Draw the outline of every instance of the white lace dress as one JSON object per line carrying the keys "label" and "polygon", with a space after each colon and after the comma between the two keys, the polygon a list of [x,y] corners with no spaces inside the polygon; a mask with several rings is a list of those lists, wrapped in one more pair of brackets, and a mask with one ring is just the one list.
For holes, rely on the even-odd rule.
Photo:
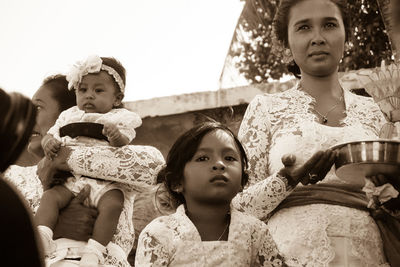
{"label": "white lace dress", "polygon": [[[239,137],[244,145],[248,154],[250,166],[250,186],[242,194],[238,195],[234,201],[236,207],[268,222],[268,226],[280,252],[288,259],[287,263],[291,266],[386,266],[382,242],[378,228],[373,219],[368,212],[341,206],[325,204],[314,204],[282,209],[269,218],[269,214],[290,192],[286,192],[286,187],[276,173],[283,167],[281,156],[287,153],[294,153],[299,161],[306,161],[316,150],[324,150],[339,143],[365,139],[376,139],[379,131],[384,122],[384,118],[377,105],[370,98],[359,96],[345,90],[344,95],[346,111],[346,116],[341,123],[343,127],[332,127],[320,124],[317,117],[312,111],[314,99],[296,86],[282,93],[259,95],[249,104],[239,131]],[[333,167],[321,183],[345,183],[337,178]]]}
{"label": "white lace dress", "polygon": [[232,209],[231,212],[231,221],[229,227],[228,241],[202,241],[200,235],[192,221],[186,215],[184,206],[180,205],[174,214],[167,216],[158,217],[145,227],[139,237],[138,247],[135,260],[135,266],[184,266],[203,267],[208,266],[212,267],[221,266],[282,266],[283,262],[265,224],[252,216],[246,214]]}
{"label": "white lace dress", "polygon": [[[155,183],[156,176],[159,170],[164,165],[164,159],[160,151],[151,146],[126,146],[119,148],[102,146],[104,147],[71,147],[72,152],[68,160],[68,164],[72,170],[87,175],[103,178],[110,178],[126,185],[126,190],[129,201],[124,201],[124,208],[121,214],[115,235],[110,243],[107,247],[106,261],[105,266],[130,266],[127,260],[127,256],[133,245],[134,239],[134,235],[132,219],[132,212],[134,203],[135,195],[140,192],[145,188]],[[43,192],[41,184],[36,173],[37,166],[27,167],[22,167],[14,165],[7,170],[4,175],[5,179],[15,184],[25,198],[28,202],[33,212],[35,212],[40,202],[41,196]],[[68,257],[80,256],[83,248],[84,244],[65,241],[61,246],[81,246],[76,249],[70,248],[65,256]]]}

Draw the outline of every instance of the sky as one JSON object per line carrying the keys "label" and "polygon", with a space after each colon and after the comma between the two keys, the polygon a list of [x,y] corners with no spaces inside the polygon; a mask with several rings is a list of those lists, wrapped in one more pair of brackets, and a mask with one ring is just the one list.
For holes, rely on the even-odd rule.
{"label": "sky", "polygon": [[84,59],[89,55],[112,56],[118,59],[127,70],[127,83],[124,101],[132,101],[195,92],[217,90],[220,76],[237,20],[245,2],[238,0],[65,0],[0,0],[0,87],[9,92],[17,91],[31,98],[45,77],[58,73],[65,73],[76,61]]}

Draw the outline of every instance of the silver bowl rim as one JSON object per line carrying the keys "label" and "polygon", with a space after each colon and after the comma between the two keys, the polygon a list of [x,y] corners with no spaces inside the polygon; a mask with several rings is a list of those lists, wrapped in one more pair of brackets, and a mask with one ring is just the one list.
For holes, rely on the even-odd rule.
{"label": "silver bowl rim", "polygon": [[329,149],[333,151],[333,150],[340,149],[350,144],[370,143],[378,142],[381,143],[387,143],[400,144],[400,140],[386,139],[372,139],[370,140],[365,140],[355,141],[340,143],[329,148]]}

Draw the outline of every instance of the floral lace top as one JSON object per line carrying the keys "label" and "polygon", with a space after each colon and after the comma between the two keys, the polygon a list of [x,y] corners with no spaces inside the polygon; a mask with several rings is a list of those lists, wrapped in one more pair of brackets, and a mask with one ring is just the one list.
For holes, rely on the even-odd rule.
{"label": "floral lace top", "polygon": [[[239,196],[241,200],[235,199],[242,209],[267,222],[269,214],[289,192],[277,182],[277,172],[282,168],[281,157],[287,153],[295,153],[297,162],[306,161],[316,150],[323,150],[339,143],[365,139],[376,139],[381,127],[385,122],[384,118],[378,107],[371,98],[356,95],[344,89],[344,95],[346,115],[341,123],[342,127],[332,127],[320,124],[317,117],[312,110],[314,101],[313,97],[303,91],[297,85],[287,91],[275,94],[267,94],[256,96],[248,106],[239,131],[239,136],[248,153],[250,169],[250,186]],[[380,234],[376,224],[368,212],[345,207],[325,204],[313,204],[304,206],[283,209],[275,213],[268,221],[269,229],[280,251],[284,257],[291,258],[288,264],[294,266],[384,266],[385,262]],[[321,183],[344,183],[335,174],[333,167]],[[271,193],[267,193],[268,201],[264,201],[257,198],[265,198],[262,192],[265,188],[266,182],[273,186],[269,192],[275,192],[276,201],[270,201]]]}
{"label": "floral lace top", "polygon": [[86,143],[89,145],[99,145],[97,144],[109,145],[109,143],[105,141],[92,138],[77,136],[79,137],[73,138],[66,136],[61,138],[59,132],[60,128],[70,123],[83,122],[101,123],[99,124],[111,123],[115,124],[119,131],[131,141],[135,138],[136,134],[135,128],[139,127],[142,123],[141,117],[137,114],[124,108],[115,108],[106,113],[85,113],[85,111],[81,110],[76,106],[70,108],[61,112],[54,125],[49,129],[48,133],[65,144],[73,145],[74,144],[78,145],[82,143]]}
{"label": "floral lace top", "polygon": [[[128,146],[117,148],[105,146],[99,147],[72,147],[71,154],[68,160],[68,163],[71,169],[84,175],[89,175],[101,178],[112,177],[126,185],[126,191],[129,201],[124,201],[124,208],[119,220],[116,232],[111,243],[107,247],[108,254],[106,257],[106,264],[113,266],[130,266],[127,260],[127,256],[133,246],[134,238],[134,234],[132,220],[132,213],[135,195],[144,188],[155,183],[155,179],[158,172],[164,163],[164,159],[160,151],[151,146]],[[40,202],[41,196],[43,192],[41,184],[36,172],[37,166],[27,167],[22,167],[14,165],[7,170],[4,175],[5,179],[16,185],[29,204],[33,212],[35,212]],[[76,253],[76,251],[71,250],[71,253]]]}
{"label": "floral lace top", "polygon": [[144,228],[139,237],[138,247],[135,262],[136,266],[216,266],[283,266],[282,258],[279,254],[265,224],[253,217],[232,209],[231,212],[231,221],[229,227],[228,241],[202,241],[200,235],[195,226],[187,216],[183,204],[177,208],[176,213],[166,216],[159,217],[154,220]]}

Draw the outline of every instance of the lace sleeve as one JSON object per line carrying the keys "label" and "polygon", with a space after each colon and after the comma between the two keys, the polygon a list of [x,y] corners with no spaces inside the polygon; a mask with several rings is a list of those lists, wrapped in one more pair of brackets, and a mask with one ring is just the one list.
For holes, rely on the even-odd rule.
{"label": "lace sleeve", "polygon": [[168,250],[166,246],[172,242],[172,240],[166,240],[162,241],[162,239],[166,238],[165,231],[164,233],[165,227],[158,221],[153,221],[143,230],[139,237],[135,260],[135,266],[168,266],[170,256]]}
{"label": "lace sleeve", "polygon": [[262,180],[269,176],[269,163],[268,152],[271,142],[271,136],[270,132],[271,124],[269,120],[268,107],[263,101],[264,96],[260,95],[254,98],[250,103],[246,111],[239,129],[238,136],[246,151],[249,161],[249,181],[251,185]]}
{"label": "lace sleeve", "polygon": [[269,150],[271,143],[271,127],[270,118],[268,110],[268,101],[265,96],[259,95],[252,100],[247,109],[241,124],[238,135],[246,151],[249,161],[249,176],[250,186],[241,193],[236,196],[233,200],[234,207],[241,211],[251,214],[259,219],[264,220],[268,218],[268,214],[290,193],[287,190],[287,181],[276,174],[270,175],[269,166]]}
{"label": "lace sleeve", "polygon": [[136,186],[146,186],[156,183],[156,177],[159,171],[165,162],[163,157],[160,151],[154,147],[148,146],[127,145],[122,147],[97,146],[91,147],[75,146],[71,148],[71,153],[67,161],[69,166],[75,173],[91,177],[99,178]]}
{"label": "lace sleeve", "polygon": [[288,266],[284,262],[284,257],[280,254],[276,245],[268,229],[266,224],[260,222],[260,227],[256,234],[258,234],[259,240],[259,248],[257,252],[256,262],[255,266],[271,266],[275,267],[282,266]]}
{"label": "lace sleeve", "polygon": [[266,179],[246,188],[243,192],[239,193],[232,201],[233,206],[240,211],[250,214],[263,221],[265,221],[269,218],[270,214],[279,204],[282,201],[289,195],[291,191],[287,191],[287,185],[284,178],[281,177],[276,173]]}

